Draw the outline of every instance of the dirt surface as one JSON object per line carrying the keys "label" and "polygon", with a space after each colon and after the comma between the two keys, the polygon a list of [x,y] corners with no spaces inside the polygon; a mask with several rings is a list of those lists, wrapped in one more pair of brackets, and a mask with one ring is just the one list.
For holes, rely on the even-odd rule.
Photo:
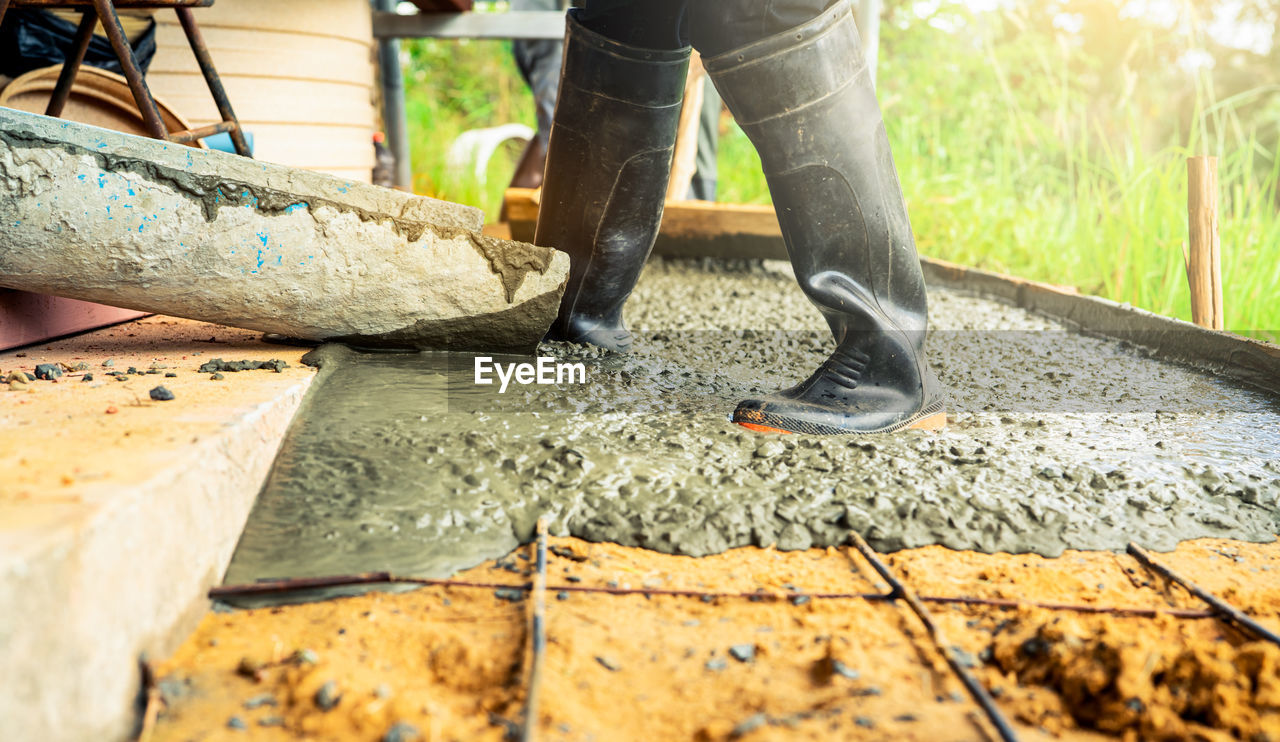
{"label": "dirt surface", "polygon": [[[989,688],[1000,689],[1002,706],[1020,721],[1056,732],[1084,727],[1144,739],[1280,739],[1280,647],[1217,620],[1097,616],[1027,608],[1002,614],[978,609],[936,610],[949,637],[983,661],[982,678]],[[1202,609],[1205,605],[1178,587],[1172,587],[1127,555],[1070,552],[1058,559],[1021,556],[966,554],[962,560],[936,547],[894,554],[889,561],[919,592],[935,594],[967,594],[982,597]],[[1271,631],[1280,630],[1280,544],[1257,545],[1226,541],[1205,540],[1183,544],[1175,553],[1154,555],[1164,564],[1251,615]]]}
{"label": "dirt surface", "polygon": [[1122,549],[1130,538],[1161,551],[1196,536],[1271,540],[1280,496],[1280,406],[1273,398],[1201,372],[1148,358],[1131,345],[1070,332],[1060,323],[1006,305],[940,288],[931,289],[930,357],[949,396],[950,427],[939,435],[915,431],[871,438],[763,436],[728,422],[737,401],[798,382],[819,365],[832,349],[831,336],[784,266],[656,261],[649,265],[626,311],[637,340],[627,357],[561,344],[544,344],[541,352],[585,365],[586,384],[476,385],[474,357],[463,354],[367,355],[328,345],[313,356],[324,368],[260,499],[227,577],[233,582],[387,569],[443,577],[527,542],[538,516],[551,516],[553,533],[697,556],[745,545],[798,549],[841,543],[851,528],[885,551],[938,543],[955,548],[1057,555],[1066,549]]}
{"label": "dirt surface", "polygon": [[[572,539],[552,539],[547,592],[548,646],[540,688],[539,739],[557,740],[899,739],[936,741],[986,739],[990,731],[914,616],[901,604],[851,599],[770,599],[625,596],[558,592],[560,586],[685,589],[748,593],[884,591],[869,564],[845,547],[787,553],[746,547],[700,560]],[[429,740],[501,739],[520,722],[526,696],[525,656],[529,603],[514,592],[434,586],[398,594],[378,592],[324,602],[209,615],[180,651],[161,667],[153,740],[381,740],[412,727]],[[1217,620],[1096,616],[1026,607],[1017,610],[931,603],[929,609],[1026,739],[1280,739],[1280,648],[1259,643]],[[1121,554],[1069,551],[1060,558],[955,552],[937,546],[894,553],[887,561],[921,595],[1019,598],[1022,602],[1065,601],[1097,606],[1204,607]],[[1185,544],[1161,560],[1249,611],[1274,630],[1280,620],[1280,545],[1204,540]],[[460,579],[526,585],[532,564],[529,547],[456,576]]]}

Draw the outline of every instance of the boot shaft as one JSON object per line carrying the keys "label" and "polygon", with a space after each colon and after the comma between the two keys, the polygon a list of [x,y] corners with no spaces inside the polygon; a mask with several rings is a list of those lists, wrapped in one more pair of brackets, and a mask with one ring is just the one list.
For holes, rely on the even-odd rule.
{"label": "boot shaft", "polygon": [[845,333],[889,327],[914,335],[912,345],[921,347],[926,320],[925,290],[904,201],[873,86],[848,1],[843,0],[804,25],[704,61],[710,75],[736,119],[760,153],[786,243],[801,286],[827,318],[839,340]]}
{"label": "boot shaft", "polygon": [[568,18],[560,92],[551,133],[535,244],[557,248],[571,255],[571,269],[559,315],[548,338],[591,343],[622,351],[630,341],[621,321],[622,307],[637,281],[658,233],[691,50],[650,50],[617,43],[586,28],[570,13]]}

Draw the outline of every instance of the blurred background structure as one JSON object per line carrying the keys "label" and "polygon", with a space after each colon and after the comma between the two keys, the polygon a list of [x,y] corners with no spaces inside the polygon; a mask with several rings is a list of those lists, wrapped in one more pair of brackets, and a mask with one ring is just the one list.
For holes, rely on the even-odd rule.
{"label": "blurred background structure", "polygon": [[[1280,190],[1280,47],[1276,43],[1280,0],[884,0],[880,15],[878,84],[891,140],[922,254],[1065,285],[1183,319],[1192,318],[1185,271],[1187,156],[1220,156],[1221,236],[1227,329],[1274,338],[1280,326]],[[536,127],[534,103],[512,60],[509,41],[421,39],[402,42],[414,190],[483,207],[494,218],[521,148],[512,146],[494,156],[483,184],[473,173],[448,170],[444,153],[460,132],[514,121]],[[726,113],[720,119],[718,201],[767,204],[769,197],[755,152]],[[476,11],[502,12],[506,3],[480,3]]]}

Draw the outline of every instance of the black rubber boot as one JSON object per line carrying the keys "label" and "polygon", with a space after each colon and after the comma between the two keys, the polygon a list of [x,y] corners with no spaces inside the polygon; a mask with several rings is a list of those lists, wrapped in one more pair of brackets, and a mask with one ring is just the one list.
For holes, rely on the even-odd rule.
{"label": "black rubber boot", "polygon": [[628,349],[632,339],[622,322],[622,306],[634,287],[659,231],[690,51],[642,49],[612,41],[580,25],[571,10],[568,16],[562,76],[549,145],[535,244],[557,248],[571,255],[570,273],[558,316],[548,332],[547,339],[592,344],[622,353]]}
{"label": "black rubber boot", "polygon": [[838,342],[835,352],[807,381],[785,391],[739,404],[733,421],[757,430],[817,434],[870,434],[915,427],[935,429],[945,424],[945,412],[923,352],[926,326],[926,292],[905,206],[878,105],[847,0],[840,1],[807,24],[703,61],[732,113],[760,153],[788,251],[801,288],[825,316]]}

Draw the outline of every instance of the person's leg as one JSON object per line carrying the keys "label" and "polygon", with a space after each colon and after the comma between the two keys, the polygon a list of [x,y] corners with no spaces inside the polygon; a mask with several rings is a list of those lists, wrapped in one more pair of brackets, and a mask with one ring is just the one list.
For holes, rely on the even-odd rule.
{"label": "person's leg", "polygon": [[717,162],[720,114],[722,107],[722,100],[710,80],[704,81],[703,104],[700,114],[696,160],[696,170],[689,187],[689,198],[706,201],[715,201],[717,192],[718,168]]}
{"label": "person's leg", "polygon": [[[669,50],[687,47],[689,43],[685,10],[688,0],[586,0],[583,6],[573,12],[583,26],[613,41],[640,48]],[[695,0],[695,5],[706,0]]]}
{"label": "person's leg", "polygon": [[[785,391],[739,404],[733,419],[753,429],[824,434],[862,434],[916,427],[936,428],[946,423],[942,403],[923,351],[927,317],[925,288],[903,199],[874,90],[862,53],[848,0],[726,0],[691,12],[691,32],[704,56],[704,64],[728,106],[760,154],[786,244],[801,288],[824,315],[837,341],[835,352],[807,381]],[[778,28],[806,12],[810,17],[795,25]]]}
{"label": "person's leg", "polygon": [[[563,42],[559,40],[518,40],[512,42],[513,55],[520,73],[532,92],[535,104],[537,127],[534,138],[528,143],[517,166],[510,185],[514,187],[536,188],[542,183],[547,146],[558,90],[558,83],[562,64]],[[562,9],[561,0],[511,0],[511,9],[518,11],[553,11]]]}
{"label": "person's leg", "polygon": [[570,254],[571,268],[559,314],[546,338],[588,343],[623,352],[632,342],[620,316],[656,238],[668,181],[690,50],[683,42],[684,0],[621,2],[617,0],[588,0],[584,8],[570,10],[559,99],[555,111],[535,242]]}
{"label": "person's leg", "polygon": [[714,57],[805,24],[838,2],[838,0],[715,0],[691,4],[689,8],[689,24],[693,43],[703,57]]}

